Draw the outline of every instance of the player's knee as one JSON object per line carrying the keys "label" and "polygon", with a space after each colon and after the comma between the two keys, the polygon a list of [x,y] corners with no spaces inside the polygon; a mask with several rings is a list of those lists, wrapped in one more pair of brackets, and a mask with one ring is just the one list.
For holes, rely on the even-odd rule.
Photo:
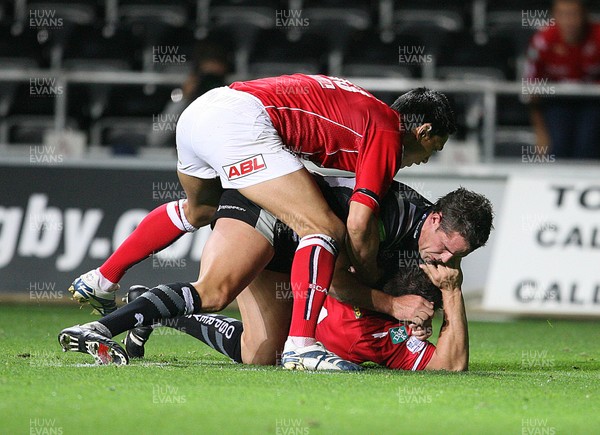
{"label": "player's knee", "polygon": [[235,298],[235,294],[229,285],[225,284],[218,285],[210,284],[206,281],[200,280],[193,284],[197,290],[202,302],[202,312],[216,312],[224,310]]}
{"label": "player's knee", "polygon": [[331,230],[332,234],[329,236],[333,237],[340,246],[342,245],[345,239],[346,233],[346,229],[344,224],[338,219],[337,219],[332,229]]}
{"label": "player's knee", "polygon": [[338,216],[333,215],[333,217],[329,219],[306,228],[303,234],[298,234],[302,237],[312,234],[323,234],[328,236],[332,238],[336,241],[338,245],[342,245],[345,239],[346,229],[344,225],[337,217]]}
{"label": "player's knee", "polygon": [[278,352],[276,352],[276,349],[267,342],[263,342],[260,346],[256,346],[253,351],[249,349],[246,352],[242,351],[242,360],[244,364],[261,365],[276,365],[278,361],[277,360]]}
{"label": "player's knee", "polygon": [[346,230],[345,226],[339,220],[336,222],[332,222],[328,227],[321,231],[316,232],[319,234],[324,234],[334,239],[338,246],[343,246],[344,240],[345,240]]}
{"label": "player's knee", "polygon": [[216,210],[215,206],[201,205],[194,205],[187,201],[185,202],[184,209],[185,217],[190,224],[196,228],[200,228],[209,224]]}

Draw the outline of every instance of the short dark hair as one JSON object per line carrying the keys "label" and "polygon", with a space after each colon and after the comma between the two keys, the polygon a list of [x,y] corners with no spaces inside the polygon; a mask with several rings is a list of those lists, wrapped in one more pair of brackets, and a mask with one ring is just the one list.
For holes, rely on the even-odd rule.
{"label": "short dark hair", "polygon": [[409,124],[411,123],[410,119],[417,119],[419,124],[431,123],[432,127],[431,134],[441,136],[449,135],[456,132],[456,122],[454,112],[447,98],[444,94],[423,87],[412,90],[400,96],[396,100],[391,106],[392,109],[409,118]]}
{"label": "short dark hair", "polygon": [[383,291],[388,294],[395,296],[399,296],[412,294],[420,296],[433,303],[435,311],[442,307],[442,295],[440,289],[434,285],[426,274],[417,266],[415,267],[402,267],[384,284]]}
{"label": "short dark hair", "polygon": [[493,228],[493,208],[491,202],[484,196],[461,187],[440,198],[432,207],[432,212],[436,212],[441,214],[440,228],[447,234],[454,232],[459,233],[467,242],[471,252],[482,246],[487,242],[490,233]]}

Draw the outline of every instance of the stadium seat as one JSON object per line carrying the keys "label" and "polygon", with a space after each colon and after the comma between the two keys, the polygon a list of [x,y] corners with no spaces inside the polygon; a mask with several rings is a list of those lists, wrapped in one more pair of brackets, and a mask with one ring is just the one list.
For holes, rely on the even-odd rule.
{"label": "stadium seat", "polygon": [[[13,104],[20,83],[16,81],[2,81],[0,78],[0,118],[3,118],[7,116]],[[22,74],[29,70],[33,70],[37,69],[38,65],[36,61],[32,59],[22,58],[4,58],[0,57],[0,72],[16,72]]]}
{"label": "stadium seat", "polygon": [[234,67],[236,74],[243,76],[247,76],[249,71],[249,64],[250,56],[257,38],[260,31],[273,28],[275,21],[275,7],[269,4],[265,5],[260,3],[256,6],[252,5],[247,5],[247,2],[241,2],[237,6],[226,4],[211,6],[210,12],[211,22],[211,30],[216,29],[230,33],[234,41],[235,48],[234,61]]}
{"label": "stadium seat", "polygon": [[456,78],[455,73],[462,69],[474,78],[478,75],[503,80],[514,75],[511,62],[514,54],[510,41],[495,38],[482,45],[475,43],[470,33],[462,32],[458,34],[448,35],[441,44],[436,66],[441,71],[436,71],[436,77],[441,78],[447,78],[452,75]]}
{"label": "stadium seat", "polygon": [[102,65],[118,66],[125,70],[130,70],[136,67],[141,67],[142,61],[142,45],[136,42],[130,32],[123,28],[119,29],[110,37],[104,36],[101,26],[80,26],[72,30],[72,36],[66,43],[64,49],[64,66],[70,70],[77,70],[78,63],[82,64],[82,69],[89,71],[91,66],[96,61],[102,69]]}
{"label": "stadium seat", "polygon": [[495,150],[494,155],[497,157],[516,157],[520,158],[523,154],[523,147],[534,147],[536,144],[536,140],[535,135],[531,128],[500,127],[496,129],[495,138]]}
{"label": "stadium seat", "polygon": [[425,78],[433,78],[435,75],[435,68],[437,56],[439,55],[442,43],[451,35],[462,31],[464,27],[464,19],[459,11],[448,9],[399,9],[394,12],[393,26],[391,34],[382,33],[382,38],[384,41],[393,39],[393,35],[405,34],[403,35],[413,35],[423,41],[418,50],[424,50],[424,53],[432,57],[432,61],[421,63],[422,76]]}
{"label": "stadium seat", "polygon": [[[64,47],[72,35],[73,29],[79,26],[85,26],[92,25],[95,21],[97,17],[97,6],[95,2],[68,2],[52,1],[50,2],[33,2],[28,5],[28,10],[30,14],[34,11],[41,11],[36,13],[49,15],[50,18],[41,17],[32,19],[39,20],[39,24],[36,24],[38,42],[46,44],[50,47],[50,64],[51,68],[58,68],[62,67]],[[30,16],[30,28],[32,18]]]}
{"label": "stadium seat", "polygon": [[151,120],[153,115],[159,114],[169,100],[173,86],[167,85],[158,85],[152,93],[145,85],[124,85],[120,84],[111,86],[107,105],[103,116],[110,117],[124,117],[128,116],[135,117],[146,117]]}
{"label": "stadium seat", "polygon": [[420,67],[416,65],[404,63],[400,63],[399,52],[399,47],[407,45],[417,45],[421,43],[420,40],[410,36],[399,35],[389,43],[385,43],[380,40],[378,33],[371,31],[356,33],[349,42],[343,65],[343,75],[355,77],[359,76],[376,77],[392,77],[407,78],[419,76]]}
{"label": "stadium seat", "polygon": [[506,95],[500,94],[497,98],[497,115],[496,119],[499,126],[530,126],[530,115],[528,106],[523,102],[520,95]]}
{"label": "stadium seat", "polygon": [[[76,119],[81,128],[88,129],[93,121],[103,116],[107,106],[110,92],[113,85],[108,83],[71,83],[68,89],[68,115]],[[101,59],[71,59],[64,62],[65,70],[69,71],[86,72],[108,72],[119,73],[128,69],[129,65],[121,60]]]}
{"label": "stadium seat", "polygon": [[154,70],[157,72],[174,73],[188,73],[191,67],[195,53],[194,52],[197,41],[194,36],[194,29],[188,26],[167,29],[157,42],[157,46],[164,47],[172,47],[163,51],[172,54],[168,57],[162,56],[167,61],[161,61],[161,56],[153,56]]}
{"label": "stadium seat", "polygon": [[[287,26],[288,40],[297,41],[305,35],[315,34],[327,41],[328,47],[327,61],[329,74],[337,76],[342,74],[342,65],[348,42],[354,33],[368,29],[371,22],[370,10],[366,7],[362,7],[360,2],[347,2],[343,5],[341,2],[330,1],[326,2],[306,2],[302,5],[301,14],[296,19],[300,23]],[[293,16],[289,16],[286,20],[294,20]],[[277,22],[284,24],[285,18]],[[290,10],[289,15],[295,11]]]}
{"label": "stadium seat", "polygon": [[[35,91],[32,91],[29,77],[26,81],[19,81],[11,107],[8,114],[9,116],[16,115],[24,115],[28,114],[35,115],[43,115],[52,116],[55,112],[56,95],[35,95]],[[44,74],[39,77],[32,76],[31,79],[39,78],[42,79],[54,80],[56,78],[49,75]],[[55,82],[51,84],[49,81],[48,86],[44,91],[50,91],[54,87],[59,85]]]}
{"label": "stadium seat", "polygon": [[523,25],[524,14],[528,11],[535,11],[538,13],[546,12],[549,19],[550,15],[551,2],[542,0],[532,0],[525,3],[515,0],[506,0],[502,2],[488,2],[485,14],[485,22],[486,32],[489,38],[500,37],[511,40],[514,49],[513,58],[522,59],[529,41],[537,29]]}
{"label": "stadium seat", "polygon": [[9,22],[12,21],[12,17],[8,14],[10,14],[10,8],[7,2],[2,2],[4,3],[0,3],[0,24],[4,24]]}
{"label": "stadium seat", "polygon": [[248,76],[252,78],[278,75],[299,72],[315,74],[325,72],[327,46],[324,40],[316,35],[306,35],[298,41],[293,42],[287,40],[284,33],[275,29],[259,33],[254,50],[250,56],[251,62],[249,66]]}
{"label": "stadium seat", "polygon": [[522,23],[522,10],[493,10],[487,12],[487,31],[490,37],[496,36],[500,36],[512,39],[520,53],[524,51],[531,36],[536,32],[536,28],[524,27]]}
{"label": "stadium seat", "polygon": [[44,68],[49,66],[48,57],[48,51],[46,46],[38,42],[36,30],[28,28],[18,34],[13,34],[11,25],[7,23],[0,25],[0,58],[17,58],[31,60],[35,62],[39,67]]}
{"label": "stadium seat", "polygon": [[116,154],[135,154],[139,148],[146,145],[148,135],[152,130],[152,119],[146,117],[142,118],[122,117],[106,117],[95,122],[90,131],[90,145],[97,146],[111,146]]}
{"label": "stadium seat", "polygon": [[[4,121],[4,126],[7,136],[7,142],[11,144],[42,144],[44,141],[44,136],[48,130],[52,130],[55,126],[55,121],[53,116],[45,116],[28,114],[26,115],[17,115],[9,117]],[[79,127],[74,119],[67,119],[66,126],[69,129],[76,129]]]}
{"label": "stadium seat", "polygon": [[136,40],[139,45],[143,46],[142,65],[142,71],[153,71],[155,68],[154,55],[156,50],[162,50],[159,46],[160,40],[169,29],[174,28],[181,28],[186,25],[189,11],[188,6],[185,2],[180,1],[170,2],[167,5],[162,2],[151,2],[133,1],[131,0],[120,3],[118,8],[119,26],[128,29]]}

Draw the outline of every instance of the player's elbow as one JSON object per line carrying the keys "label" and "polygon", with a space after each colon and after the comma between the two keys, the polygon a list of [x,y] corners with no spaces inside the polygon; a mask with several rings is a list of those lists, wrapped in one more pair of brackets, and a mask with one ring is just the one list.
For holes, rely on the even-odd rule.
{"label": "player's elbow", "polygon": [[468,371],[468,355],[456,355],[440,354],[436,351],[426,369],[429,370],[452,372],[464,372]]}
{"label": "player's elbow", "polygon": [[454,358],[447,362],[447,366],[446,370],[454,372],[463,372],[468,371],[468,355],[461,355]]}
{"label": "player's elbow", "polygon": [[468,362],[458,362],[456,363],[450,364],[450,365],[447,370],[447,371],[456,372],[464,372],[468,371]]}
{"label": "player's elbow", "polygon": [[346,226],[348,235],[353,241],[359,241],[363,239],[368,230],[369,226],[370,216],[360,213],[362,214],[350,214],[348,217]]}

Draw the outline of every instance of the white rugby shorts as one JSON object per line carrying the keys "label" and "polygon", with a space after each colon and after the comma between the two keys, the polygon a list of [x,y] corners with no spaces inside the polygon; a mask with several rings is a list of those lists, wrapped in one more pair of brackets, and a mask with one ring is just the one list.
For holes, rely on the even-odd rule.
{"label": "white rugby shorts", "polygon": [[287,150],[260,100],[251,94],[226,87],[221,87],[209,91],[198,98],[185,109],[178,120],[176,134],[178,161],[178,171],[197,178],[210,179],[219,176],[223,187],[237,189],[247,187],[292,173],[304,167],[299,158]]}

